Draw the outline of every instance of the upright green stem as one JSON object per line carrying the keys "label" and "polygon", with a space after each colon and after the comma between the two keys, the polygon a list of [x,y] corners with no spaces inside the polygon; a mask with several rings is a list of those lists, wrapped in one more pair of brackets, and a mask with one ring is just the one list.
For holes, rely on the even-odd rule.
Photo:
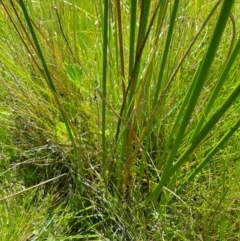
{"label": "upright green stem", "polygon": [[179,2],[179,0],[175,0],[174,3],[173,9],[170,21],[169,29],[167,37],[166,42],[164,49],[164,51],[161,62],[160,70],[159,72],[157,84],[155,94],[153,105],[153,109],[157,103],[157,102],[159,95],[161,85],[167,59],[167,58],[169,51],[172,38],[174,27],[175,21],[176,19]]}
{"label": "upright green stem", "polygon": [[[108,25],[109,5],[109,0],[105,0],[104,3],[104,13],[103,32],[103,58],[102,62],[103,66],[102,81],[102,92],[105,99],[106,99],[106,93],[107,65],[107,56],[108,36]],[[105,165],[106,157],[106,132],[105,134],[106,128],[106,105],[103,101],[102,106],[102,162],[103,166]]]}
{"label": "upright green stem", "polygon": [[75,158],[77,158],[78,160],[79,155],[77,146],[73,136],[72,131],[70,127],[69,121],[64,109],[63,108],[57,97],[57,92],[52,79],[47,65],[40,46],[36,35],[34,30],[30,19],[26,8],[24,3],[23,0],[20,0],[20,5],[21,7],[28,26],[35,45],[40,59],[42,63],[44,71],[46,76],[47,82],[50,88],[50,89],[54,95],[56,101],[60,110],[60,111],[65,123],[65,125],[67,129],[69,137],[73,146],[74,154]]}

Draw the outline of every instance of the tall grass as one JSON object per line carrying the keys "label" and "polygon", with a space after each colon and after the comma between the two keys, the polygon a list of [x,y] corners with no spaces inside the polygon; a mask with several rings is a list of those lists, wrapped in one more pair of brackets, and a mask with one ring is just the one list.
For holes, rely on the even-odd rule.
{"label": "tall grass", "polygon": [[[1,74],[1,129],[5,167],[17,169],[12,175],[23,181],[26,191],[39,187],[38,183],[48,183],[44,192],[49,193],[51,205],[47,211],[54,215],[54,210],[62,210],[67,221],[61,224],[66,234],[79,239],[98,239],[111,238],[117,240],[125,239],[150,240],[191,239],[198,236],[205,240],[212,239],[224,240],[226,227],[236,227],[229,224],[231,215],[227,212],[219,213],[220,205],[229,205],[227,184],[234,192],[237,183],[230,179],[237,176],[231,161],[239,157],[238,145],[240,120],[238,112],[240,87],[239,82],[239,25],[236,18],[238,4],[234,0],[202,1],[134,0],[130,1],[93,1],[87,5],[85,1],[60,1],[52,6],[50,1],[41,2],[1,0],[1,30],[6,32],[1,40],[1,48],[6,50],[0,54],[2,61]],[[196,186],[206,190],[209,182],[209,191],[199,191],[207,201],[200,200],[201,205],[191,201],[197,194]],[[206,197],[213,194],[218,198],[210,203]],[[59,177],[59,184],[49,182]],[[196,223],[199,218],[202,226],[198,228]],[[61,208],[66,206],[70,216]],[[224,162],[216,162],[223,156]],[[186,229],[192,230],[188,235]],[[222,192],[218,193],[220,185]]]}
{"label": "tall grass", "polygon": [[[152,18],[148,21],[149,6],[149,1],[142,1],[139,19],[139,26],[137,39],[134,42],[136,25],[133,19],[129,36],[130,47],[129,58],[129,77],[125,81],[127,85],[119,115],[127,124],[128,133],[121,136],[122,140],[118,141],[119,135],[119,127],[123,121],[119,119],[116,137],[116,143],[121,143],[121,159],[117,161],[124,163],[116,166],[123,169],[118,172],[118,179],[122,180],[121,186],[128,186],[131,190],[131,170],[134,165],[137,169],[141,166],[135,165],[136,157],[140,152],[144,152],[145,157],[142,159],[147,159],[144,142],[145,138],[149,143],[149,133],[153,132],[157,125],[162,125],[162,123],[156,120],[159,114],[164,115],[163,106],[174,79],[177,75],[177,71],[171,70],[167,65],[168,57],[171,53],[170,48],[175,39],[174,32],[177,15],[181,10],[178,0],[173,3],[166,1],[152,4],[153,11]],[[157,156],[156,161],[161,160],[161,166],[157,165],[162,171],[160,176],[161,180],[149,194],[147,200],[157,200],[162,191],[163,186],[167,184],[172,177],[171,187],[173,185],[175,174],[186,161],[188,157],[192,154],[216,125],[219,120],[235,101],[239,95],[239,86],[236,86],[231,95],[221,100],[225,103],[220,107],[214,108],[214,110],[208,118],[208,110],[212,107],[214,102],[217,98],[219,92],[213,88],[212,91],[211,101],[207,107],[203,106],[197,117],[201,119],[200,124],[196,128],[197,122],[193,126],[189,121],[196,119],[196,112],[194,112],[198,107],[202,91],[217,52],[225,27],[229,18],[234,1],[223,1],[221,4],[221,12],[219,9],[219,15],[211,34],[209,34],[209,42],[207,50],[199,57],[196,70],[189,81],[190,85],[186,93],[183,101],[178,105],[179,110],[172,125],[172,130],[166,140],[166,144],[163,148],[163,155]],[[163,31],[163,23],[170,14],[170,20],[168,28],[165,34],[166,38],[161,46],[162,55],[157,52],[158,48],[156,39],[160,38],[159,34]],[[152,74],[149,67],[158,59],[160,60],[160,66],[154,74],[158,76],[157,83],[152,80]],[[231,55],[233,61],[227,63],[224,73],[229,73],[237,56],[236,54],[239,48],[237,43],[235,54]],[[184,147],[184,151],[179,151],[184,139],[190,135],[194,130],[195,132],[190,142],[186,143]],[[131,6],[131,15],[136,17],[137,13],[136,2],[132,1]],[[176,65],[178,71],[183,65],[185,60],[190,54],[188,49],[187,54],[183,55],[183,60],[179,59],[180,65]],[[215,10],[210,13],[208,20],[216,14],[217,8],[221,1],[216,2]],[[152,103],[147,94],[150,85],[153,89],[149,91],[154,97]],[[154,42],[148,50],[146,46],[147,41]],[[189,45],[193,48],[197,38]],[[150,38],[150,31],[157,33]],[[145,69],[140,67],[144,60]],[[131,57],[135,52],[135,57],[134,62]],[[140,112],[147,113],[143,118]],[[174,74],[169,83],[168,78]],[[238,124],[236,123],[236,128],[234,132],[238,129]],[[145,50],[150,53],[146,56]],[[218,82],[222,84],[223,78]],[[219,89],[220,84],[214,88]],[[134,117],[129,121],[133,113]],[[205,121],[205,125],[203,125],[203,117]],[[191,131],[187,130],[191,125]],[[103,36],[108,38],[107,33]],[[171,142],[171,149],[168,148]],[[120,174],[123,173],[123,180]],[[168,8],[172,9],[168,13]],[[121,35],[120,29],[118,34]],[[148,23],[148,31],[146,31]],[[204,31],[201,27],[200,31]],[[166,162],[162,160],[166,158]]]}

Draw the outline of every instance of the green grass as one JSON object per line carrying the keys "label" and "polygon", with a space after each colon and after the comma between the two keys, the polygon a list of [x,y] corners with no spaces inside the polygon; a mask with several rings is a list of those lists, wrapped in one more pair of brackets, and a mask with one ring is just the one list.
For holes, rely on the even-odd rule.
{"label": "green grass", "polygon": [[1,236],[3,240],[239,240],[239,160],[240,153],[239,138],[239,95],[240,91],[239,52],[240,46],[239,3],[233,0],[211,1],[198,0],[188,1],[135,1],[78,1],[74,0],[60,1],[52,5],[51,1],[10,1],[0,1],[0,101],[0,134],[1,138],[0,157],[0,178],[1,192],[0,196]]}

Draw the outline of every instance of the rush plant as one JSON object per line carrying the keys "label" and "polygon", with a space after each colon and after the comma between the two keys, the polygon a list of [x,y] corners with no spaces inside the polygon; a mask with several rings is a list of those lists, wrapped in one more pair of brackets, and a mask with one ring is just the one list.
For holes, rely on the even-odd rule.
{"label": "rush plant", "polygon": [[[1,1],[1,30],[5,33],[1,39],[1,77],[1,130],[4,144],[2,150],[6,155],[6,166],[14,164],[19,168],[13,173],[24,182],[26,190],[33,190],[40,183],[47,183],[45,191],[52,195],[51,202],[59,201],[61,211],[65,202],[71,215],[63,225],[69,235],[74,233],[83,238],[99,238],[149,240],[161,240],[175,238],[188,240],[199,235],[205,240],[224,240],[224,231],[229,224],[228,212],[219,214],[220,206],[232,202],[227,200],[228,184],[234,190],[236,182],[231,180],[232,175],[237,176],[238,166],[228,165],[239,157],[239,128],[240,124],[239,107],[240,84],[239,59],[240,43],[237,4],[234,0],[222,0],[210,1],[151,0],[57,1],[53,6],[51,1]],[[191,201],[196,195],[195,186],[207,187],[210,179],[221,179],[209,192],[220,196],[212,205],[206,200],[201,207],[206,213],[201,220],[204,231],[196,227],[192,208],[198,208],[197,204],[192,205]],[[184,233],[186,226],[194,231],[189,235]],[[50,180],[61,180],[65,179],[49,187]],[[190,218],[186,222],[179,217],[186,214]],[[220,225],[215,224],[215,216],[220,219]],[[182,209],[179,214],[175,204]],[[201,211],[197,210],[195,214],[200,216]],[[216,163],[224,155],[224,160]],[[217,194],[220,185],[222,192]],[[177,222],[176,227],[169,224]],[[66,194],[65,199],[60,193]]]}
{"label": "rush plant", "polygon": [[[230,74],[236,62],[239,51],[240,41],[236,39],[235,21],[231,11],[235,1],[217,1],[203,22],[185,48],[179,48],[177,53],[173,50],[178,40],[182,45],[186,40],[176,31],[186,20],[184,15],[183,6],[179,1],[146,1],[142,0],[137,7],[137,1],[131,1],[129,5],[130,20],[129,37],[123,37],[122,12],[126,3],[115,2],[115,14],[113,19],[108,16],[110,4],[105,0],[103,32],[103,74],[102,91],[103,98],[102,124],[105,123],[105,113],[107,96],[116,94],[114,89],[107,89],[105,69],[114,64],[110,61],[116,61],[115,66],[119,66],[120,70],[118,77],[122,86],[119,99],[122,99],[119,111],[118,122],[116,126],[114,150],[107,150],[112,157],[110,162],[114,162],[116,170],[112,173],[117,173],[117,187],[121,190],[125,189],[129,192],[134,187],[133,174],[138,174],[137,182],[142,184],[143,172],[148,172],[148,159],[149,151],[159,153],[153,157],[160,180],[149,190],[144,205],[151,201],[156,202],[163,191],[163,187],[174,188],[179,170],[183,167],[192,155],[216,135],[219,140],[212,145],[207,155],[192,172],[189,177],[184,178],[185,183],[194,178],[223,144],[236,132],[239,126],[239,118],[234,119],[225,131],[227,133],[221,139],[216,131],[219,121],[224,118],[239,96],[239,83],[235,84],[232,91],[227,95],[220,93],[221,88],[227,81],[231,81],[237,77]],[[207,45],[197,56],[194,69],[187,80],[181,79],[181,69],[186,68],[185,62],[192,57],[192,51],[198,51],[197,45],[207,25],[209,27]],[[220,54],[221,42],[225,31],[231,31],[226,27],[228,22],[232,22],[232,39],[229,46],[229,51],[220,57],[225,59],[221,64],[221,70],[216,73],[210,73],[216,71],[215,67],[216,55]],[[116,25],[116,42],[113,48],[111,45],[110,24],[114,21]],[[181,85],[180,90],[185,92],[178,101],[174,94],[177,88],[173,86]],[[105,124],[102,127],[102,150],[106,151],[105,144],[106,128]],[[106,60],[109,51],[114,53],[118,58]],[[154,138],[158,139],[159,146],[153,147]],[[209,89],[208,95],[203,98],[203,94],[205,88]],[[170,122],[164,120],[173,112]],[[214,105],[220,98],[222,105]],[[159,131],[165,133],[159,140]],[[102,163],[105,163],[106,153],[103,157]],[[208,24],[214,16],[216,20]],[[212,86],[211,78],[214,78],[214,85]],[[164,141],[164,145],[159,144]]]}

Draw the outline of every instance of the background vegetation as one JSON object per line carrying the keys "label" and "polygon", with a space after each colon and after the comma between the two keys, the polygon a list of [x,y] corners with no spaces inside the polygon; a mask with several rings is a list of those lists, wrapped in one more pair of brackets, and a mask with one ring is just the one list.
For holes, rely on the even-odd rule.
{"label": "background vegetation", "polygon": [[49,0],[41,1],[0,1],[0,100],[0,186],[0,236],[5,240],[239,240],[240,226],[239,206],[240,136],[238,128],[240,124],[239,106],[240,74],[239,2],[231,0],[207,1],[203,0],[181,1],[162,0],[84,1],[69,0],[53,2]]}

